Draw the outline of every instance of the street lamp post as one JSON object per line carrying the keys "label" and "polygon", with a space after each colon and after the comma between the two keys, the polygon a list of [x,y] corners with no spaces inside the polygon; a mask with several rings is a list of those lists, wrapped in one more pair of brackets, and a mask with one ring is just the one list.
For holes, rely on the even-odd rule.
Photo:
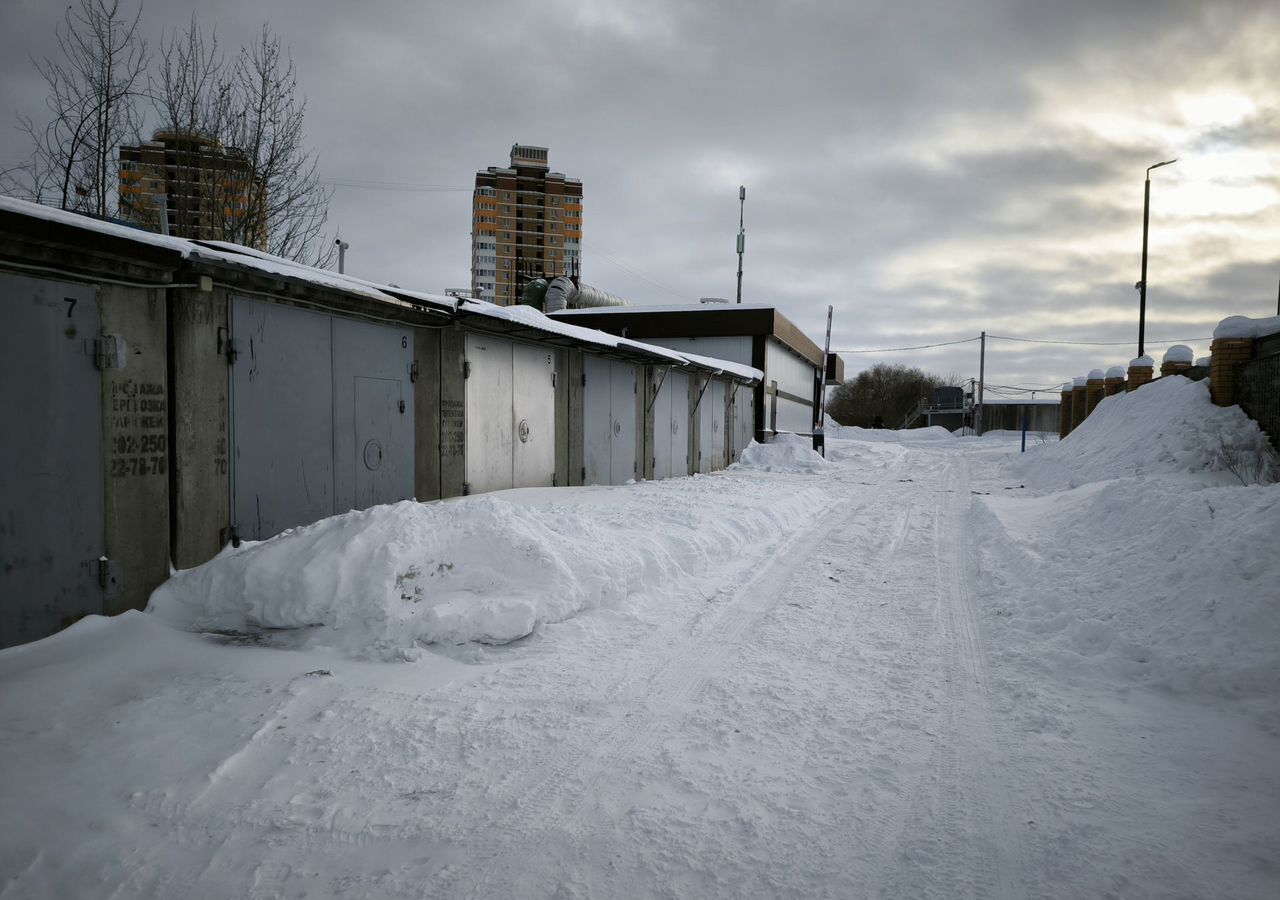
{"label": "street lamp post", "polygon": [[1140,307],[1138,341],[1138,357],[1144,356],[1145,320],[1147,276],[1150,187],[1150,174],[1153,169],[1172,164],[1176,159],[1160,162],[1147,168],[1144,190],[1143,238],[1142,243],[1141,280],[1134,285],[1140,292]]}

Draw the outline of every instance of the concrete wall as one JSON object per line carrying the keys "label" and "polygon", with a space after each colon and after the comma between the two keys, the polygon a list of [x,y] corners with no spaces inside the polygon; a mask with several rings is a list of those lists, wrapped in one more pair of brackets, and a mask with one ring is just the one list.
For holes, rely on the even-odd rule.
{"label": "concrete wall", "polygon": [[421,501],[437,500],[443,496],[441,488],[441,433],[442,429],[441,382],[441,329],[422,327],[414,330],[414,361],[416,377],[414,384],[415,462],[415,497]]}
{"label": "concrete wall", "polygon": [[178,568],[189,568],[213,558],[229,540],[230,454],[227,342],[228,336],[227,291],[221,287],[208,292],[186,289],[172,291],[170,301],[172,392],[171,502],[173,506],[173,563]]}
{"label": "concrete wall", "polygon": [[169,388],[167,367],[166,300],[164,291],[103,284],[98,290],[103,334],[123,336],[127,348],[123,367],[104,369],[102,380],[103,410],[103,439],[106,450],[105,509],[106,556],[118,566],[119,582],[107,594],[105,610],[109,615],[145,606],[152,590],[167,578],[170,558],[169,505]]}
{"label": "concrete wall", "polygon": [[440,497],[462,496],[465,476],[465,378],[464,373],[465,351],[465,331],[456,325],[440,330],[440,348],[438,377],[440,402],[439,413],[439,445]]}

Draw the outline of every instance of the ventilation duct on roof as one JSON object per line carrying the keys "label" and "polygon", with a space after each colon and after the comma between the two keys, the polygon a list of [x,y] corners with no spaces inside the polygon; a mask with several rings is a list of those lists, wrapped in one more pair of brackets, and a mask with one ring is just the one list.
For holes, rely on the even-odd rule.
{"label": "ventilation duct on roof", "polygon": [[557,276],[546,289],[544,311],[548,313],[566,309],[609,307],[630,305],[623,299],[585,284],[575,285],[568,276]]}

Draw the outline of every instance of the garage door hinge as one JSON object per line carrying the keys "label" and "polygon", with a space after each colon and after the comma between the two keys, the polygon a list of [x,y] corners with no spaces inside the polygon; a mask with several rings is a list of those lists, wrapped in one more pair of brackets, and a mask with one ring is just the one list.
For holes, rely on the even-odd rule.
{"label": "garage door hinge", "polygon": [[418,379],[418,363],[415,359],[410,365],[409,374],[411,383],[415,383]]}
{"label": "garage door hinge", "polygon": [[558,476],[553,473],[552,478],[552,486],[558,486]]}
{"label": "garage door hinge", "polygon": [[581,479],[584,483],[585,481],[585,467],[582,467],[581,472]]}
{"label": "garage door hinge", "polygon": [[471,363],[468,361],[464,361],[463,368],[464,379],[470,378],[471,373]]}
{"label": "garage door hinge", "polygon": [[405,402],[402,398],[399,402],[399,411],[401,415],[404,415],[406,410],[406,406]]}
{"label": "garage door hinge", "polygon": [[463,482],[462,487],[462,493],[464,496],[470,494],[470,484],[467,482]]}
{"label": "garage door hinge", "polygon": [[553,372],[551,376],[551,382],[553,388],[557,387],[557,373]]}
{"label": "garage door hinge", "polygon": [[118,563],[103,556],[98,559],[99,581],[104,593],[106,598],[113,599],[120,596],[123,590],[123,580],[121,571]]}
{"label": "garage door hinge", "polygon": [[585,386],[587,382],[587,379],[585,371],[581,373],[581,386]]}
{"label": "garage door hinge", "polygon": [[95,366],[100,370],[115,369],[124,369],[127,359],[127,346],[123,337],[116,335],[101,335],[93,341],[93,357]]}

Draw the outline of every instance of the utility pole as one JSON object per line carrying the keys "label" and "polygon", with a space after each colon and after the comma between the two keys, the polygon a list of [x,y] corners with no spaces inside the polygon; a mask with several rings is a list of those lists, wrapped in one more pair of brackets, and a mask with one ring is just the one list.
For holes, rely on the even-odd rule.
{"label": "utility pole", "polygon": [[745,202],[745,186],[740,186],[740,229],[737,238],[738,269],[737,274],[737,305],[742,303],[742,290],[743,258],[745,247],[744,212]]}
{"label": "utility pole", "polygon": [[985,375],[985,353],[986,333],[984,330],[981,334],[980,367],[980,372],[977,384],[977,388],[975,422],[975,434],[980,437],[982,433],[982,403]]}

